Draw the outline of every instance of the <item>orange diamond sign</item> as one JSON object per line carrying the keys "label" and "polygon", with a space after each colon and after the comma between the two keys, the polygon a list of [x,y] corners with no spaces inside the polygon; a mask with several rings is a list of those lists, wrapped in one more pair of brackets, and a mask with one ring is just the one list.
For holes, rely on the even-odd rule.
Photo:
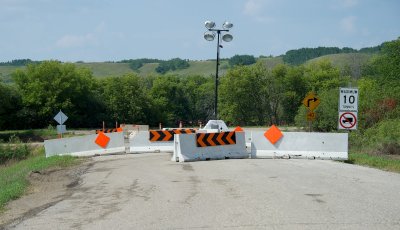
{"label": "orange diamond sign", "polygon": [[108,144],[110,140],[111,139],[102,132],[100,132],[97,137],[95,141],[96,144],[103,148],[107,148],[106,147]]}
{"label": "orange diamond sign", "polygon": [[273,144],[274,144],[281,139],[283,135],[279,128],[274,125],[272,125],[264,134],[265,137]]}

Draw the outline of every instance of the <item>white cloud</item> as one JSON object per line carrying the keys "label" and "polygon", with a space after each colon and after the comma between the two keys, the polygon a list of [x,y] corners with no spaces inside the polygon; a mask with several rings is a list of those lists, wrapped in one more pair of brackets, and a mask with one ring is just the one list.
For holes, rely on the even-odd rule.
{"label": "white cloud", "polygon": [[356,27],[355,23],[356,21],[356,17],[354,16],[349,16],[342,19],[341,18],[340,25],[341,29],[348,33],[355,33],[356,31]]}
{"label": "white cloud", "polygon": [[342,7],[349,8],[356,6],[358,4],[358,0],[341,0],[341,3]]}
{"label": "white cloud", "polygon": [[57,46],[60,47],[65,48],[76,47],[80,47],[90,43],[92,43],[96,40],[94,35],[90,33],[83,35],[66,35],[59,39],[56,43]]}
{"label": "white cloud", "polygon": [[247,0],[244,5],[243,12],[246,15],[252,17],[255,21],[263,23],[267,23],[275,20],[273,18],[269,16],[265,16],[266,11],[265,8],[267,5],[272,8],[272,1],[270,0]]}
{"label": "white cloud", "polygon": [[244,6],[243,13],[247,15],[254,16],[258,15],[264,5],[264,1],[260,0],[247,0]]}

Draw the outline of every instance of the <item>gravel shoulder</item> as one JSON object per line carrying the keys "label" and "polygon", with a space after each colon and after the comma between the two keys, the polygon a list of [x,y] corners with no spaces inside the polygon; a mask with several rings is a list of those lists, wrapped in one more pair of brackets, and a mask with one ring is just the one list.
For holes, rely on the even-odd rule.
{"label": "gravel shoulder", "polygon": [[24,196],[16,200],[9,202],[5,208],[5,211],[0,213],[0,229],[4,229],[8,225],[15,225],[22,221],[35,215],[45,209],[55,204],[72,195],[72,191],[69,189],[77,186],[80,182],[80,176],[86,172],[93,164],[92,159],[88,159],[84,163],[67,168],[54,168],[46,170],[32,172],[27,176],[30,183],[28,190]]}

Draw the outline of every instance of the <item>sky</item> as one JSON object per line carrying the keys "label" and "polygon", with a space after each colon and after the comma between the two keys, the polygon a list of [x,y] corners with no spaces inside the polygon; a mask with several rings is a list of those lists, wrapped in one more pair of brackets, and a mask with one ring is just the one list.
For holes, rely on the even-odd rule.
{"label": "sky", "polygon": [[205,32],[204,21],[211,20],[216,23],[216,28],[221,28],[224,21],[232,22],[234,26],[229,32],[233,35],[233,41],[229,43],[222,43],[220,58],[228,58],[234,55],[275,56],[285,54],[288,50],[309,47],[349,47],[357,49],[379,45],[383,42],[397,39],[400,35],[400,0],[203,0],[199,1],[189,0],[0,0],[0,62],[18,59],[47,60],[51,59],[66,62],[82,61],[86,62],[117,61],[125,59],[152,58],[167,60],[178,57],[182,59],[199,60],[216,59],[217,41],[208,42],[203,37]]}

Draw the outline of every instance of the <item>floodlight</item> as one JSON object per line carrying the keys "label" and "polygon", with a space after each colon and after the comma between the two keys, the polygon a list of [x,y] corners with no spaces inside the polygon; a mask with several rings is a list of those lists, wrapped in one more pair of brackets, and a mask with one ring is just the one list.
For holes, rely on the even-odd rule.
{"label": "floodlight", "polygon": [[223,24],[223,28],[225,29],[229,29],[233,27],[233,24],[231,22],[225,21]]}
{"label": "floodlight", "polygon": [[206,21],[205,24],[205,26],[207,29],[211,29],[215,27],[215,22],[211,21]]}
{"label": "floodlight", "polygon": [[226,42],[229,42],[233,40],[233,36],[230,34],[227,33],[222,36],[222,40]]}
{"label": "floodlight", "polygon": [[207,32],[204,33],[204,36],[205,40],[209,41],[213,41],[215,37],[215,33],[207,31]]}

